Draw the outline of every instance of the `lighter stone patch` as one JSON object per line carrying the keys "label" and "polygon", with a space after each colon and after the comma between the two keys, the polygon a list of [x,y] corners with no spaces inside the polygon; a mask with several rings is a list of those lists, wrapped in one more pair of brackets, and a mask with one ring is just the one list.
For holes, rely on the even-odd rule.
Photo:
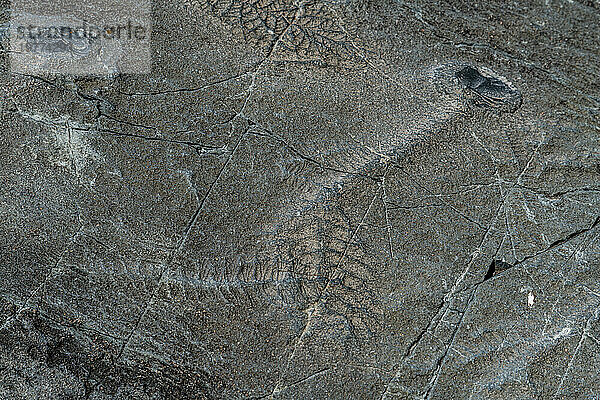
{"label": "lighter stone patch", "polygon": [[532,307],[534,303],[535,299],[535,297],[533,293],[531,292],[528,293],[528,298],[527,302],[529,307]]}

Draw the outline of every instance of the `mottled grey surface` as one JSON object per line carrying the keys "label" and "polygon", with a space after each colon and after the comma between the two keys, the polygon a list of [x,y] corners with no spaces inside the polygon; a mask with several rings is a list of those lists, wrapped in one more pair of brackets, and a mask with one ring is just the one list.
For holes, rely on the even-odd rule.
{"label": "mottled grey surface", "polygon": [[600,394],[600,62],[600,4],[596,1],[499,2],[216,0],[155,1],[152,74],[104,77],[28,76],[10,73],[6,46],[1,54],[0,158],[0,399],[597,399]]}

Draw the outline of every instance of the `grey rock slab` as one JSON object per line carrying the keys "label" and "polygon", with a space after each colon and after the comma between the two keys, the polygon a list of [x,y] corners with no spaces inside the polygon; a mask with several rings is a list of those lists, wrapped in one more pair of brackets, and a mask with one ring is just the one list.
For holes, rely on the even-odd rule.
{"label": "grey rock slab", "polygon": [[152,73],[140,75],[84,76],[30,76],[11,73],[6,47],[1,51],[0,168],[0,397],[10,399],[582,399],[600,396],[597,380],[600,308],[598,279],[600,215],[599,13],[594,2],[486,3],[381,2],[193,1],[153,4]]}

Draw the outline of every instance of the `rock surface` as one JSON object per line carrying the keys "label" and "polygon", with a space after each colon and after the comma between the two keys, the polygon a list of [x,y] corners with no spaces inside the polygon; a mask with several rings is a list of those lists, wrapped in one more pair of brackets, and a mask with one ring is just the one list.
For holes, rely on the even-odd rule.
{"label": "rock surface", "polygon": [[600,396],[600,40],[600,4],[596,1],[501,2],[216,0],[154,1],[153,73],[101,77],[29,76],[10,73],[6,46],[1,54],[0,221],[0,399],[592,399]]}

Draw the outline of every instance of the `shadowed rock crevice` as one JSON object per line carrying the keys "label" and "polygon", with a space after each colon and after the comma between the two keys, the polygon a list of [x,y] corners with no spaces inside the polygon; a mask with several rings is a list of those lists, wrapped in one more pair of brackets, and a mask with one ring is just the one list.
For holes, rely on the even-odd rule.
{"label": "shadowed rock crevice", "polygon": [[491,264],[487,271],[485,275],[484,280],[485,281],[502,272],[514,267],[514,265],[512,265],[506,262],[498,260],[494,260]]}

